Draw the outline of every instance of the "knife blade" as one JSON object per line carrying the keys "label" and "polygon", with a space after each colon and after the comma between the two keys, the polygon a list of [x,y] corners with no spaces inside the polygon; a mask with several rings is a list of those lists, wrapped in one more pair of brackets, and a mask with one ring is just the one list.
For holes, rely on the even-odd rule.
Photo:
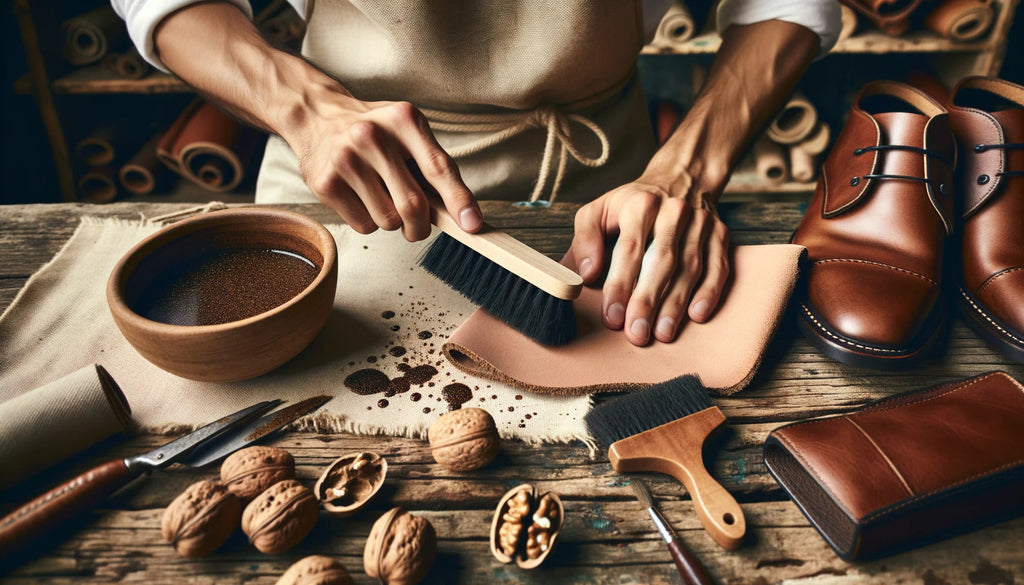
{"label": "knife blade", "polygon": [[215,441],[220,435],[277,406],[281,401],[276,399],[261,402],[216,420],[184,436],[141,455],[110,461],[85,472],[25,504],[0,520],[0,557],[13,558],[12,553],[32,543],[62,523],[93,507],[143,473],[163,467],[181,458],[193,449],[210,441]]}
{"label": "knife blade", "polygon": [[667,521],[656,507],[652,497],[645,483],[635,477],[630,480],[636,496],[641,505],[645,508],[662,537],[668,545],[672,557],[683,580],[686,585],[713,585],[712,580],[699,560],[683,543]]}
{"label": "knife blade", "polygon": [[258,441],[282,427],[305,415],[314,411],[333,398],[333,396],[322,395],[311,397],[263,416],[224,434],[219,440],[208,445],[199,447],[188,454],[180,463],[196,467],[200,467],[214,462],[247,445]]}

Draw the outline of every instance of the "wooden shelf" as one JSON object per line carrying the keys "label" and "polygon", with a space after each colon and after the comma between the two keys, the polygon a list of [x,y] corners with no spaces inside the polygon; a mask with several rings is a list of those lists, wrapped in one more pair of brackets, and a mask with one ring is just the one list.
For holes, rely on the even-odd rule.
{"label": "wooden shelf", "polygon": [[[839,41],[830,53],[859,54],[979,52],[991,49],[991,41],[987,39],[970,43],[960,43],[948,40],[928,31],[918,31],[899,37],[891,37],[877,31],[867,31]],[[689,41],[674,48],[655,47],[650,45],[644,47],[641,53],[649,55],[656,54],[674,54],[678,55],[711,54],[716,53],[722,43],[718,33],[712,32],[696,36]]]}

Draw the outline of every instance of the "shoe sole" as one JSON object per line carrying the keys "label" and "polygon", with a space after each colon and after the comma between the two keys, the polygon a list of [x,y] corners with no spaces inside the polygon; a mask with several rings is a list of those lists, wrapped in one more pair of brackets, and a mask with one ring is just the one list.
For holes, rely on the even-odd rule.
{"label": "shoe sole", "polygon": [[1006,357],[1015,362],[1024,364],[1024,337],[1017,334],[1008,326],[990,313],[965,289],[961,285],[960,289],[959,304],[960,311],[969,327],[984,340]]}
{"label": "shoe sole", "polygon": [[939,304],[926,322],[925,326],[915,339],[905,347],[899,348],[872,346],[847,337],[826,326],[823,320],[817,317],[806,303],[800,302],[799,327],[804,336],[825,355],[839,362],[870,369],[890,371],[903,369],[913,365],[926,356],[937,340],[945,320]]}

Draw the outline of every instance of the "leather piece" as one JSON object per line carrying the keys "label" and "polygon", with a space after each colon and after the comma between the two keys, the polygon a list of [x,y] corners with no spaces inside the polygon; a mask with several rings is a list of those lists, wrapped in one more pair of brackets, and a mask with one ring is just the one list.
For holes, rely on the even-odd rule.
{"label": "leather piece", "polygon": [[921,0],[841,0],[842,3],[854,9],[865,16],[882,31],[891,36],[898,36],[906,32],[910,24],[910,17],[921,3]]}
{"label": "leather piece", "polygon": [[707,324],[686,323],[673,343],[657,342],[645,347],[632,346],[620,331],[607,330],[601,322],[601,290],[586,287],[574,304],[577,315],[579,333],[574,341],[564,346],[554,347],[538,344],[484,311],[478,310],[452,334],[443,349],[450,362],[470,374],[498,380],[533,392],[572,395],[611,390],[633,390],[688,374],[698,374],[706,387],[719,394],[731,394],[743,388],[754,374],[782,315],[797,278],[798,261],[805,249],[794,245],[736,246],[732,260],[733,274],[720,307]]}
{"label": "leather piece", "polygon": [[907,547],[946,532],[1024,512],[1024,386],[1003,372],[995,372],[886,399],[848,415],[791,424],[772,431],[765,444],[765,461],[774,476],[838,553],[847,560],[869,553],[875,555]]}
{"label": "leather piece", "polygon": [[1001,271],[989,278],[975,296],[995,317],[1014,330],[1007,334],[1015,337],[1018,343],[1024,345],[1024,285],[1024,266],[1018,266]]}
{"label": "leather piece", "polygon": [[948,39],[959,42],[968,42],[979,38],[988,32],[994,20],[994,11],[991,0],[943,0],[928,12],[923,21],[925,27]]}

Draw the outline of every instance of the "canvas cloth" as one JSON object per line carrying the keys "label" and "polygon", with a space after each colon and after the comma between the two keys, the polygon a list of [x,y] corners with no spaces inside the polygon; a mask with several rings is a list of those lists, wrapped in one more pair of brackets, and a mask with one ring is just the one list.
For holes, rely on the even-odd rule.
{"label": "canvas cloth", "polygon": [[[0,402],[95,362],[104,366],[124,391],[137,424],[149,432],[172,432],[197,426],[261,400],[279,397],[292,402],[320,393],[336,396],[316,413],[299,421],[304,429],[424,437],[429,424],[449,408],[441,393],[444,386],[457,382],[467,384],[474,397],[465,405],[484,408],[494,416],[501,436],[534,442],[549,441],[565,442],[587,436],[582,420],[590,405],[589,397],[561,398],[529,394],[506,385],[469,376],[454,368],[442,356],[441,347],[448,335],[475,310],[472,304],[418,267],[415,260],[426,243],[408,244],[397,231],[361,236],[342,224],[327,226],[338,242],[339,276],[335,308],[324,330],[305,351],[281,368],[253,380],[235,383],[210,383],[187,380],[162,371],[139,355],[127,342],[114,324],[105,300],[106,281],[117,260],[136,243],[161,227],[157,223],[85,217],[64,248],[32,277],[0,319]],[[403,375],[398,365],[430,365],[439,371],[429,381],[389,398],[385,409],[377,406],[382,394],[360,396],[347,389],[343,381],[355,371],[371,367],[394,379]],[[407,350],[403,356],[391,355],[396,345]],[[430,339],[419,339],[422,330],[432,333]],[[418,392],[423,397],[414,403],[411,395]],[[387,310],[396,313],[391,319],[382,316]]]}
{"label": "canvas cloth", "polygon": [[[586,202],[638,177],[654,152],[655,142],[646,104],[635,71],[636,58],[644,43],[642,7],[638,0],[608,2],[515,0],[448,0],[381,2],[374,0],[319,0],[307,3],[307,29],[301,53],[362,100],[410,101],[425,112],[440,145],[452,154],[467,185],[479,199],[528,200],[532,194],[547,200],[558,181],[558,201]],[[296,156],[282,139],[269,138],[255,193],[259,203],[317,201],[300,176]],[[562,158],[566,161],[562,178],[558,180]],[[506,139],[492,140],[504,132],[510,134]]]}

